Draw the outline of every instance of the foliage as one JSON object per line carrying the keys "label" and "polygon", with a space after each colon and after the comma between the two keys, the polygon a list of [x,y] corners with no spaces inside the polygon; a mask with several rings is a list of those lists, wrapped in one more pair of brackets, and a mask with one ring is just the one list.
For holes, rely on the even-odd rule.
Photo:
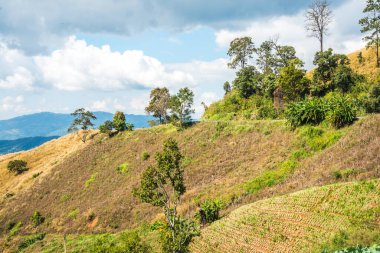
{"label": "foliage", "polygon": [[125,126],[125,130],[128,131],[133,131],[134,127],[135,126],[131,123],[126,123]]}
{"label": "foliage", "polygon": [[110,136],[114,127],[113,122],[109,120],[106,121],[101,125],[99,127],[100,132],[103,133],[108,134]]}
{"label": "foliage", "polygon": [[116,170],[118,170],[116,171],[122,174],[126,174],[124,173],[128,172],[129,167],[128,163],[124,163],[120,165],[119,165]]}
{"label": "foliage", "polygon": [[96,239],[89,243],[86,248],[86,252],[99,253],[121,253],[119,252],[128,253],[133,253],[137,252],[142,253],[147,253],[151,252],[151,248],[147,244],[142,241],[137,232],[130,231],[132,232],[122,232],[118,239],[113,236],[109,234],[100,235],[96,237]]}
{"label": "foliage", "polygon": [[194,113],[194,109],[192,109],[193,102],[194,98],[194,94],[189,88],[185,87],[186,88],[181,88],[177,94],[172,96],[170,104],[171,111],[174,116],[175,117],[179,119],[180,127],[183,127],[185,123],[187,123],[192,120],[191,119],[191,114]]}
{"label": "foliage", "polygon": [[42,241],[45,237],[46,234],[44,233],[39,233],[41,234],[32,235],[25,237],[19,245],[18,248],[18,252],[20,252],[25,249],[32,245],[38,241]]}
{"label": "foliage", "polygon": [[225,92],[225,94],[229,93],[231,90],[231,86],[229,82],[227,81],[226,81],[223,86],[223,88]]}
{"label": "foliage", "polygon": [[[334,90],[334,85],[333,81],[336,70],[339,65],[349,65],[349,60],[346,55],[334,54],[331,48],[326,51],[316,53],[313,63],[318,66],[317,67],[314,72],[313,77],[312,94],[322,96],[328,92]],[[342,66],[340,71],[347,71]]]}
{"label": "foliage", "polygon": [[113,123],[115,130],[119,131],[123,131],[126,130],[126,121],[125,114],[123,112],[117,111],[114,115],[113,119]]}
{"label": "foliage", "polygon": [[96,117],[92,112],[88,111],[87,111],[83,108],[82,108],[75,110],[71,115],[75,117],[74,121],[73,121],[71,126],[69,127],[68,132],[76,131],[80,129],[78,129],[79,126],[81,130],[88,130],[90,126],[91,127],[95,126],[94,125],[91,121],[92,120],[96,120]]}
{"label": "foliage", "polygon": [[164,247],[164,251],[170,248],[170,252],[182,252],[186,249],[188,242],[188,232],[187,230],[191,228],[190,222],[180,219],[177,212],[177,206],[186,190],[184,183],[183,169],[181,167],[181,161],[183,158],[177,143],[174,139],[169,138],[164,143],[162,152],[157,152],[155,157],[156,161],[156,166],[149,166],[142,175],[140,187],[133,190],[133,194],[144,202],[163,208],[164,213],[170,233],[166,233]]}
{"label": "foliage", "polygon": [[308,94],[309,90],[309,80],[306,78],[304,70],[300,69],[294,64],[290,64],[290,65],[281,69],[279,75],[277,79],[278,86],[281,90],[284,95],[284,101],[294,101],[304,97]]}
{"label": "foliage", "polygon": [[289,104],[285,112],[285,116],[287,120],[291,127],[295,128],[302,125],[309,124],[316,125],[320,123],[325,119],[328,108],[327,104],[324,100],[317,98],[309,99]]}
{"label": "foliage", "polygon": [[149,159],[150,158],[150,154],[146,151],[145,150],[142,154],[142,160],[145,161]]}
{"label": "foliage", "polygon": [[233,40],[230,44],[230,47],[227,54],[231,57],[231,62],[227,64],[229,68],[236,69],[238,66],[244,69],[247,64],[249,59],[253,58],[252,54],[254,53],[255,49],[254,44],[251,37],[240,37],[242,38],[237,38]]}
{"label": "foliage", "polygon": [[260,75],[259,73],[254,66],[248,66],[244,68],[243,68],[237,72],[237,76],[233,82],[234,88],[237,89],[239,94],[244,98],[248,98],[257,92],[258,92],[259,86],[259,81]]}
{"label": "foliage", "polygon": [[[220,210],[224,207],[224,203],[222,201],[218,200],[214,200],[206,199],[200,206],[200,208],[204,211],[205,217],[207,223],[211,223],[219,219],[220,217]],[[197,214],[197,218],[200,219],[202,218],[200,216],[198,212]]]}
{"label": "foliage", "polygon": [[32,221],[34,226],[36,227],[40,225],[45,221],[45,217],[43,216],[42,215],[39,211],[35,211],[33,215],[32,214],[31,219]]}
{"label": "foliage", "polygon": [[170,106],[170,95],[169,90],[165,87],[163,88],[156,88],[151,91],[150,96],[150,100],[149,104],[145,109],[145,110],[148,114],[152,114],[154,117],[158,118],[159,123],[162,124],[164,123],[168,115],[168,113],[167,112]]}
{"label": "foliage", "polygon": [[77,216],[79,212],[79,209],[75,209],[70,212],[69,213],[67,216],[69,219],[75,219]]}
{"label": "foliage", "polygon": [[367,33],[368,35],[364,37],[364,40],[368,41],[367,47],[373,46],[376,47],[376,66],[380,68],[379,53],[379,36],[380,20],[378,16],[378,15],[380,11],[380,2],[377,0],[367,0],[367,4],[364,10],[363,11],[367,16],[359,20],[359,23],[362,27],[361,32],[363,33]]}
{"label": "foliage", "polygon": [[19,231],[22,225],[22,222],[19,222],[17,223],[13,226],[9,232],[9,236],[11,236],[11,237],[17,234]]}
{"label": "foliage", "polygon": [[29,168],[27,168],[27,162],[23,160],[13,160],[9,162],[7,166],[9,172],[10,172],[14,173],[18,175],[23,173],[24,172],[29,170]]}
{"label": "foliage", "polygon": [[364,102],[364,106],[367,113],[380,113],[380,86],[379,84],[372,87],[368,95],[365,99]]}
{"label": "foliage", "polygon": [[258,108],[257,113],[257,119],[274,119],[278,118],[280,112],[275,108],[271,99],[260,98],[262,99],[258,99],[256,103],[256,107]]}
{"label": "foliage", "polygon": [[[380,252],[380,247],[379,245],[375,245],[371,247],[366,247],[359,245],[355,246],[354,246],[341,250],[336,251],[333,253],[376,253]],[[325,253],[325,251],[322,251],[322,253]]]}
{"label": "foliage", "polygon": [[329,102],[329,110],[327,118],[330,123],[331,124],[336,128],[341,128],[345,126],[350,125],[357,119],[356,114],[356,109],[354,105],[348,97],[342,96],[334,96]]}
{"label": "foliage", "polygon": [[97,173],[95,173],[91,175],[89,179],[85,181],[85,184],[84,184],[86,188],[90,186],[96,179],[97,175]]}
{"label": "foliage", "polygon": [[341,92],[346,93],[350,90],[350,89],[355,83],[355,79],[354,74],[351,68],[345,65],[339,65],[336,69],[333,77],[332,82],[334,88],[338,88]]}

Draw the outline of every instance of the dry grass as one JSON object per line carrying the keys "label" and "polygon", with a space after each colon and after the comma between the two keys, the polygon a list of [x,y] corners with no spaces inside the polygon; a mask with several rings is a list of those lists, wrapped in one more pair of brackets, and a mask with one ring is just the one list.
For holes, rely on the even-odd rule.
{"label": "dry grass", "polygon": [[[380,68],[376,68],[376,56],[375,49],[374,48],[370,48],[366,49],[363,49],[347,55],[350,60],[350,67],[356,72],[360,74],[365,75],[368,79],[373,81],[374,80],[379,76],[380,72]],[[361,51],[364,59],[363,63],[359,63],[358,56]]]}
{"label": "dry grass", "polygon": [[[7,233],[6,224],[11,221],[22,222],[21,234],[43,231],[51,233],[75,233],[114,232],[135,227],[159,218],[161,210],[142,203],[133,197],[131,193],[133,188],[138,185],[141,174],[147,166],[154,163],[154,153],[161,149],[162,143],[171,136],[177,140],[185,156],[184,165],[187,190],[181,209],[184,214],[192,216],[196,208],[196,202],[209,198],[220,198],[230,204],[225,214],[246,203],[273,196],[335,181],[332,172],[337,169],[345,169],[356,166],[360,172],[344,180],[355,180],[361,178],[379,178],[379,140],[380,114],[365,119],[344,131],[349,133],[336,144],[300,161],[293,174],[281,183],[251,195],[247,194],[244,185],[247,181],[262,175],[265,171],[274,170],[284,161],[288,160],[292,153],[299,149],[299,136],[297,132],[292,132],[280,121],[268,121],[226,122],[222,129],[212,122],[200,123],[179,133],[173,126],[163,126],[121,134],[110,139],[98,134],[89,145],[82,146],[79,140],[75,140],[79,147],[62,159],[65,149],[51,142],[33,151],[17,154],[21,159],[30,152],[38,154],[40,166],[36,170],[34,160],[29,161],[32,171],[25,175],[25,190],[8,199],[2,201],[0,214],[0,232]],[[36,229],[31,226],[30,217],[36,209],[46,217],[45,223]],[[43,174],[35,180],[28,181],[32,174],[42,168],[45,162],[52,172]],[[86,215],[91,209],[97,219],[97,224],[89,224]],[[5,182],[15,177],[8,174],[5,167],[1,167],[0,173],[6,176]],[[144,152],[150,153],[150,158],[144,162],[143,156]],[[126,169],[121,172],[116,169],[123,164],[127,164]],[[57,144],[66,138],[75,138],[69,136],[56,140]],[[67,142],[67,151],[73,145]],[[58,159],[58,164],[50,165]],[[49,154],[46,158],[42,159],[45,154]],[[28,154],[28,160],[33,158]],[[75,211],[76,215],[70,215]]]}
{"label": "dry grass", "polygon": [[241,207],[223,219],[214,223],[202,231],[201,236],[195,239],[190,248],[195,253],[240,252],[321,252],[322,249],[333,250],[349,246],[354,246],[359,243],[369,245],[376,242],[376,238],[380,236],[379,204],[380,198],[380,180],[365,182],[340,184],[310,189],[281,197],[272,198]]}

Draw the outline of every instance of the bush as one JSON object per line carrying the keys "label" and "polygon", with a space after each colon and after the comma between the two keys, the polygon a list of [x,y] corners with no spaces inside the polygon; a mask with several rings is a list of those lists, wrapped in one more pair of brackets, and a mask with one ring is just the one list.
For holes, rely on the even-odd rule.
{"label": "bush", "polygon": [[114,116],[113,118],[113,122],[114,128],[118,131],[122,131],[126,130],[126,121],[125,116],[123,112],[117,111]]}
{"label": "bush", "polygon": [[34,226],[36,227],[40,225],[45,221],[45,217],[43,217],[41,213],[37,211],[35,211],[31,218],[32,221]]}
{"label": "bush", "polygon": [[[204,211],[206,224],[207,223],[211,223],[219,219],[220,218],[219,213],[221,209],[222,209],[224,205],[222,201],[216,200],[208,200],[210,199],[206,200],[200,205],[200,208]],[[198,219],[200,219],[200,222],[203,223],[200,213],[198,213],[197,216]]]}
{"label": "bush", "polygon": [[125,130],[129,131],[133,131],[134,127],[135,126],[131,123],[126,123],[125,126]]}
{"label": "bush", "polygon": [[367,113],[380,113],[380,85],[379,85],[372,87],[370,91],[369,96],[365,99],[364,103],[364,107]]}
{"label": "bush", "polygon": [[354,105],[351,101],[351,100],[346,97],[342,96],[334,96],[329,102],[329,106],[328,119],[329,123],[335,127],[336,128],[342,128],[342,127],[350,125],[357,119],[356,114],[356,109]]}
{"label": "bush", "polygon": [[137,252],[142,253],[146,253],[151,252],[150,247],[146,243],[142,242],[140,237],[138,236],[137,232],[124,232],[118,237],[120,238],[115,238],[115,236],[108,234],[103,235],[99,236],[92,242],[87,246],[86,251],[94,253],[105,253],[103,252],[112,253],[121,253],[119,252],[128,253],[133,253]]}
{"label": "bush", "polygon": [[326,101],[316,98],[312,99],[306,100],[289,104],[285,112],[285,116],[289,124],[294,128],[307,124],[316,125],[320,123],[325,120],[328,107]]}
{"label": "bush", "polygon": [[145,161],[149,159],[150,158],[150,154],[146,151],[145,150],[142,154],[142,160]]}
{"label": "bush", "polygon": [[110,135],[111,135],[112,131],[114,127],[114,125],[112,121],[108,120],[106,121],[101,125],[99,127],[100,132],[103,133]]}
{"label": "bush", "polygon": [[18,251],[20,252],[25,249],[32,245],[38,241],[42,241],[45,237],[45,233],[41,233],[41,234],[32,235],[24,238],[22,242],[20,243],[18,247]]}
{"label": "bush", "polygon": [[27,162],[23,160],[14,160],[9,162],[7,167],[9,171],[18,175],[23,173],[24,172],[28,170],[27,166]]}

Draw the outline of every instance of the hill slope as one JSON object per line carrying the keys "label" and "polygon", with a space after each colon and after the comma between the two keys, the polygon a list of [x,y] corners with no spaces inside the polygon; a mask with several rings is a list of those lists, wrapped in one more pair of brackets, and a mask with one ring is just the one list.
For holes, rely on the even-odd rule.
{"label": "hill slope", "polygon": [[[0,140],[13,140],[21,138],[30,137],[41,136],[45,137],[50,136],[62,136],[67,134],[67,129],[70,125],[73,119],[73,117],[69,114],[62,114],[46,112],[26,115],[6,120],[0,120]],[[152,117],[144,115],[126,115],[126,121],[134,124],[136,128],[148,127],[148,121],[152,119]],[[94,122],[96,126],[97,126],[107,120],[112,120],[113,114],[105,112],[93,112],[97,118]]]}
{"label": "hill slope", "polygon": [[241,207],[223,219],[214,223],[209,227],[203,230],[201,236],[195,239],[190,248],[193,253],[220,252],[303,252],[320,252],[324,249],[332,250],[359,244],[370,245],[380,238],[380,180],[368,181],[333,185],[310,189],[292,194],[260,201]]}
{"label": "hill slope", "polygon": [[[132,228],[161,217],[160,210],[139,202],[131,193],[133,187],[138,185],[141,173],[150,165],[154,163],[153,155],[161,146],[165,139],[172,137],[177,140],[185,156],[184,163],[187,190],[180,210],[184,213],[194,214],[197,202],[210,198],[221,198],[226,204],[228,208],[222,212],[227,213],[244,204],[269,197],[329,183],[379,177],[380,169],[380,135],[380,115],[375,115],[361,120],[351,127],[339,131],[321,127],[306,127],[294,132],[289,130],[282,121],[212,122],[201,123],[181,132],[169,125],[123,133],[110,139],[95,132],[93,139],[85,144],[81,143],[78,136],[74,134],[49,142],[42,146],[30,151],[0,157],[0,196],[4,196],[0,201],[0,232],[7,233],[6,224],[11,221],[23,222],[20,234],[39,231],[77,233],[120,231],[127,228]],[[30,170],[21,176],[15,176],[7,172],[6,165],[12,159],[25,159],[30,165]],[[46,218],[46,222],[38,228],[34,228],[31,224],[30,218],[34,211],[40,211]],[[88,226],[86,216],[91,209],[98,218],[96,224]],[[143,152],[148,152],[152,157],[144,162],[142,158]],[[40,177],[34,178],[33,174],[43,172]],[[125,169],[121,172],[116,169],[121,165]]]}

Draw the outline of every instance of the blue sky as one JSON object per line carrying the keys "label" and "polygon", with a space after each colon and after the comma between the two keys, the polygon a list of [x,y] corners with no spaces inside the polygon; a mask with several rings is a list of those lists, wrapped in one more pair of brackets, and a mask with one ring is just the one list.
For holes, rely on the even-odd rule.
{"label": "blue sky", "polygon": [[[314,53],[318,48],[318,43],[315,39],[308,37],[304,29],[304,13],[311,0],[213,0],[206,1],[192,0],[60,0],[54,1],[40,0],[0,0],[0,120],[20,115],[43,111],[61,112],[68,113],[79,107],[112,112],[121,110],[127,113],[143,114],[151,88],[167,86],[172,93],[185,86],[190,87],[196,94],[195,102],[196,118],[202,114],[201,102],[209,104],[223,97],[222,85],[226,81],[232,81],[235,72],[226,67],[228,60],[226,53],[231,40],[240,36],[252,36],[257,45],[272,37],[279,37],[279,43],[296,46],[298,56],[305,61],[307,68],[312,68],[312,60]],[[361,16],[365,1],[351,0],[336,0],[331,2],[334,18],[325,44],[340,53],[349,53],[364,46],[358,20]]]}

